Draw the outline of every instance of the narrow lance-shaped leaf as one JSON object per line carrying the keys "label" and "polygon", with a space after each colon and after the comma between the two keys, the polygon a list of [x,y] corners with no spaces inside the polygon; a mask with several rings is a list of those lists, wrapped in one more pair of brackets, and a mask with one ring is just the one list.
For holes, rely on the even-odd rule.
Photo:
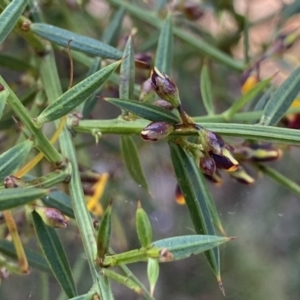
{"label": "narrow lance-shaped leaf", "polygon": [[243,95],[232,104],[230,108],[223,113],[224,116],[226,120],[227,120],[231,119],[234,115],[236,113],[261,92],[269,85],[272,79],[272,77],[262,81],[257,84],[245,94]]}
{"label": "narrow lance-shaped leaf", "polygon": [[[9,95],[9,91],[7,90],[3,90],[1,91],[0,92],[0,119],[1,119],[3,114],[7,98]],[[0,88],[1,90],[1,85]]]}
{"label": "narrow lance-shaped leaf", "polygon": [[70,48],[87,54],[103,57],[103,58],[120,59],[122,56],[122,52],[119,50],[111,46],[92,38],[86,37],[64,29],[50,25],[41,23],[34,23],[29,26],[31,31],[45,39],[55,43],[64,47],[68,46],[69,41],[71,41]]}
{"label": "narrow lance-shaped leaf", "polygon": [[167,111],[167,110],[154,105],[153,104],[143,103],[133,100],[129,100],[113,98],[106,98],[106,102],[107,101],[121,108],[141,117],[155,122],[164,121],[171,123],[180,123],[180,121],[179,117],[171,112]]}
{"label": "narrow lance-shaped leaf", "polygon": [[125,9],[123,8],[119,8],[115,14],[114,13],[113,17],[109,23],[108,27],[105,30],[102,37],[103,42],[112,45],[116,45],[117,43],[119,34],[122,27],[123,20],[125,15]]}
{"label": "narrow lance-shaped leaf", "polygon": [[299,67],[290,74],[290,75],[280,86],[271,97],[267,103],[264,109],[263,114],[260,120],[260,125],[275,126],[285,114],[291,105],[300,90],[299,83],[300,85],[300,67]]}
{"label": "narrow lance-shaped leaf", "polygon": [[171,73],[171,68],[173,56],[173,43],[172,22],[172,16],[170,12],[165,19],[165,20],[161,29],[158,42],[155,59],[155,67],[156,67],[162,72],[169,74]]}
{"label": "narrow lance-shaped leaf", "polygon": [[110,279],[114,280],[114,281],[119,283],[134,291],[138,294],[143,294],[143,291],[140,286],[131,279],[122,275],[119,274],[107,268],[103,269],[102,270],[102,274]]}
{"label": "narrow lance-shaped leaf", "polygon": [[[41,271],[51,273],[51,271],[46,260],[45,259],[42,255],[28,248],[24,248],[25,253],[30,267],[32,267]],[[17,260],[17,256],[14,244],[12,242],[5,240],[0,240],[0,253],[1,253],[13,259]]]}
{"label": "narrow lance-shaped leaf", "polygon": [[140,201],[138,201],[138,207],[136,213],[136,228],[138,236],[140,242],[142,247],[146,248],[150,246],[152,241],[152,229],[151,224],[149,218],[144,210],[141,205]]}
{"label": "narrow lance-shaped leaf", "polygon": [[68,262],[63,248],[55,230],[52,228],[44,224],[40,216],[35,212],[32,213],[34,227],[41,247],[43,252],[54,275],[58,282],[69,298],[76,296],[77,294],[71,270]]}
{"label": "narrow lance-shaped leaf", "polygon": [[1,44],[12,30],[16,24],[19,18],[22,14],[26,6],[28,1],[26,0],[13,0],[4,10],[1,14],[0,17],[0,44]]}
{"label": "narrow lance-shaped leaf", "polygon": [[116,69],[120,65],[121,61],[113,63],[93,74],[70,89],[61,96],[54,102],[47,107],[36,119],[37,126],[40,126],[44,123],[53,121],[58,119],[70,112],[94,93],[109,77]]}
{"label": "narrow lance-shaped leaf", "polygon": [[18,144],[0,155],[0,183],[7,176],[13,174],[23,162],[26,158],[30,151],[33,145],[33,141],[31,140],[27,140],[23,142]]}
{"label": "narrow lance-shaped leaf", "polygon": [[[222,237],[207,235],[187,235],[185,236],[179,236],[165,239],[154,242],[153,245],[155,248],[166,249],[170,252],[170,261],[182,259],[189,257],[192,255],[198,254],[208,250],[216,247],[227,241],[231,240],[233,238],[226,237]],[[164,261],[162,256],[159,261]]]}
{"label": "narrow lance-shaped leaf", "polygon": [[200,82],[200,86],[201,94],[204,106],[208,114],[210,115],[214,114],[213,100],[211,83],[209,75],[209,71],[207,66],[208,65],[204,64],[201,71]]}
{"label": "narrow lance-shaped leaf", "polygon": [[[203,176],[200,172],[195,163],[185,150],[171,141],[170,146],[171,157],[176,177],[181,190],[186,202],[196,233],[201,234],[215,235],[215,231],[208,205],[209,197],[204,181],[201,177]],[[205,254],[211,267],[215,274],[219,283],[221,282],[220,275],[220,264],[219,249],[215,248],[204,253]]]}
{"label": "narrow lance-shaped leaf", "polygon": [[32,65],[27,61],[19,57],[17,57],[5,54],[0,54],[0,66],[4,67],[8,69],[21,72],[25,72],[30,71],[34,73],[36,73],[33,65]]}
{"label": "narrow lance-shaped leaf", "polygon": [[159,266],[158,259],[149,258],[148,260],[147,267],[147,273],[148,279],[150,286],[150,292],[151,296],[153,296],[156,284],[158,279],[159,273]]}
{"label": "narrow lance-shaped leaf", "polygon": [[121,136],[120,143],[123,160],[129,173],[136,183],[148,191],[148,186],[147,181],[142,168],[137,148],[133,140],[130,136]]}
{"label": "narrow lance-shaped leaf", "polygon": [[111,237],[111,226],[112,228],[111,219],[112,207],[112,203],[110,203],[105,212],[101,221],[98,232],[97,241],[97,257],[99,258],[103,258],[108,251]]}
{"label": "narrow lance-shaped leaf", "polygon": [[11,188],[9,189],[1,189],[0,196],[0,211],[5,210],[7,210],[18,206],[26,204],[30,202],[46,195],[49,193],[49,190],[33,188]]}
{"label": "narrow lance-shaped leaf", "polygon": [[132,40],[132,36],[129,36],[123,53],[123,58],[122,63],[120,69],[120,76],[119,93],[119,97],[123,99],[132,99],[134,87],[135,75],[135,66],[134,53]]}

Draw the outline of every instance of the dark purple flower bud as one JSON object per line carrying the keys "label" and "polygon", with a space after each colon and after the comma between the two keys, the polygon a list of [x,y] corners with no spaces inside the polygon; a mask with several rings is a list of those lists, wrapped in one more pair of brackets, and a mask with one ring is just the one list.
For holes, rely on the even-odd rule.
{"label": "dark purple flower bud", "polygon": [[203,130],[200,137],[201,141],[200,141],[203,145],[205,151],[207,152],[211,152],[215,154],[222,155],[222,150],[225,146],[226,147],[225,143],[221,137],[217,134],[211,131],[207,130]]}
{"label": "dark purple flower bud", "polygon": [[175,107],[176,108],[180,106],[180,101],[178,89],[176,85],[166,74],[162,74],[157,68],[153,68],[150,76],[152,85],[157,95],[161,98],[171,103],[173,107]]}
{"label": "dark purple flower bud", "polygon": [[152,63],[152,55],[150,53],[146,53],[142,52],[144,53],[139,53],[135,54],[135,63],[136,67],[140,68],[141,69],[150,69],[150,67]]}
{"label": "dark purple flower bud", "polygon": [[214,159],[209,156],[204,156],[206,157],[201,157],[199,163],[199,167],[202,172],[203,173],[211,176],[215,173],[216,169],[216,164],[214,160]]}
{"label": "dark purple flower bud", "polygon": [[36,205],[34,208],[35,210],[40,216],[46,225],[56,228],[66,228],[67,226],[67,220],[65,216],[58,210],[54,208],[52,208]]}
{"label": "dark purple flower bud", "polygon": [[234,171],[238,168],[239,164],[237,160],[233,157],[229,150],[223,148],[222,155],[214,154],[215,153],[210,153],[211,156],[215,162],[217,167],[228,171],[230,172]]}
{"label": "dark purple flower bud", "polygon": [[193,21],[195,21],[199,19],[204,16],[204,10],[200,8],[199,4],[195,3],[197,2],[193,2],[189,1],[191,2],[187,2],[182,5],[181,9],[187,18]]}
{"label": "dark purple flower bud", "polygon": [[144,140],[151,141],[156,141],[161,140],[165,138],[171,133],[174,131],[174,127],[173,125],[166,122],[160,121],[162,122],[153,122],[151,123],[141,131],[141,136]]}
{"label": "dark purple flower bud", "polygon": [[152,85],[151,78],[148,78],[147,80],[142,83],[139,98],[139,100],[143,102],[146,102],[150,100],[155,97],[155,92],[153,87]]}
{"label": "dark purple flower bud", "polygon": [[251,144],[249,145],[252,150],[251,160],[255,161],[260,162],[270,161],[278,159],[282,156],[282,151],[283,150],[272,147],[272,144],[267,144],[261,145],[255,144]]}

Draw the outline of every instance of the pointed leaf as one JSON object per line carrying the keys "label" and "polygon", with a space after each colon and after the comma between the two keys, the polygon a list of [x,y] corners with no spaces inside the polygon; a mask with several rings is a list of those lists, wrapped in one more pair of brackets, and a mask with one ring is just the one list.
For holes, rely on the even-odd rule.
{"label": "pointed leaf", "polygon": [[112,45],[116,45],[118,40],[119,34],[122,27],[123,20],[125,15],[125,9],[123,8],[119,8],[113,16],[113,17],[110,21],[108,26],[105,30],[102,38],[103,42]]}
{"label": "pointed leaf", "polygon": [[180,121],[179,117],[174,114],[173,113],[152,104],[144,103],[142,103],[138,101],[113,98],[106,98],[107,101],[119,107],[143,118],[147,119],[151,121],[165,121],[171,123],[180,123]]}
{"label": "pointed leaf", "polygon": [[37,199],[46,195],[49,193],[49,190],[33,188],[12,188],[8,189],[1,189],[0,196],[0,211],[6,210],[9,209],[26,204]]}
{"label": "pointed leaf", "polygon": [[119,93],[119,97],[123,99],[131,99],[133,95],[134,88],[135,74],[135,63],[133,45],[131,36],[129,36],[123,53],[123,58],[120,70],[120,76]]}
{"label": "pointed leaf", "polygon": [[[176,144],[171,141],[170,146],[171,157],[176,177],[181,190],[186,202],[196,233],[200,234],[215,235],[215,231],[208,205],[209,198],[210,196],[208,192],[207,187],[198,168],[192,158],[188,155],[186,151]],[[206,257],[216,276],[220,279],[220,264],[219,249],[215,248],[205,252]]]}
{"label": "pointed leaf", "polygon": [[230,120],[234,115],[236,113],[261,92],[269,85],[272,79],[272,77],[262,81],[257,84],[245,94],[243,95],[232,104],[230,108],[223,113],[226,120]]}
{"label": "pointed leaf", "polygon": [[150,290],[151,296],[153,296],[155,288],[159,275],[159,266],[158,259],[149,258],[148,260],[147,267],[147,275],[150,286]]}
{"label": "pointed leaf", "polygon": [[40,216],[35,212],[32,213],[34,227],[41,247],[44,254],[53,273],[58,282],[69,298],[73,297],[77,294],[71,270],[65,254],[64,250],[55,230],[49,226],[45,225]]}
{"label": "pointed leaf", "polygon": [[123,160],[129,173],[134,181],[140,186],[144,188],[144,189],[148,191],[148,185],[141,164],[136,146],[131,136],[121,136],[120,143]]}
{"label": "pointed leaf", "polygon": [[140,201],[138,201],[138,207],[136,213],[136,228],[138,236],[140,242],[142,247],[146,248],[150,246],[152,242],[152,228],[151,223],[148,216],[142,207]]}
{"label": "pointed leaf", "polygon": [[111,222],[112,212],[112,204],[110,203],[105,212],[101,221],[98,232],[97,239],[97,257],[102,259],[108,251],[110,243],[111,237],[111,232],[112,226]]}
{"label": "pointed leaf", "polygon": [[206,110],[209,115],[214,114],[213,99],[212,92],[211,81],[209,76],[209,72],[208,68],[206,64],[204,64],[201,71],[200,82],[200,86],[201,94],[204,106]]}
{"label": "pointed leaf", "polygon": [[3,114],[7,98],[9,96],[9,92],[8,90],[4,90],[0,92],[0,119],[1,119]]}
{"label": "pointed leaf", "polygon": [[155,64],[154,64],[157,69],[164,73],[169,74],[171,73],[171,68],[173,56],[173,43],[172,22],[172,16],[170,12],[165,19],[161,29],[158,42],[155,59]]}
{"label": "pointed leaf", "polygon": [[[45,259],[42,255],[28,248],[24,248],[25,253],[30,267],[37,269],[43,272],[46,272],[51,273],[51,271],[46,260]],[[0,253],[2,253],[7,256],[13,259],[17,260],[17,256],[14,244],[12,242],[5,240],[0,240]]]}
{"label": "pointed leaf", "polygon": [[0,66],[4,67],[11,70],[22,72],[32,71],[33,72],[35,71],[34,67],[27,61],[24,60],[19,57],[15,57],[10,55],[4,54],[0,54]]}
{"label": "pointed leaf", "polygon": [[173,237],[157,241],[153,243],[153,246],[158,248],[165,249],[171,252],[172,256],[172,260],[177,260],[181,259],[186,258],[192,255],[198,254],[218,246],[223,243],[232,239],[227,237],[222,237],[207,235],[187,235],[185,236],[181,236]]}
{"label": "pointed leaf", "polygon": [[1,44],[12,30],[16,24],[19,18],[22,14],[26,6],[28,1],[26,0],[13,0],[3,11],[0,16],[0,44]]}
{"label": "pointed leaf", "polygon": [[264,109],[260,122],[261,125],[275,126],[285,114],[289,108],[296,97],[300,90],[300,67],[299,67],[290,74],[290,75],[280,86],[271,97],[267,103]]}
{"label": "pointed leaf", "polygon": [[70,112],[94,93],[109,77],[116,69],[120,65],[120,61],[113,63],[93,74],[70,89],[61,96],[54,102],[47,107],[36,119],[37,124],[41,125],[44,123],[56,120],[69,113]]}
{"label": "pointed leaf", "polygon": [[2,182],[5,177],[13,174],[24,161],[28,155],[33,145],[33,141],[31,140],[27,140],[23,142],[16,145],[0,155],[0,182]]}
{"label": "pointed leaf", "polygon": [[64,29],[50,25],[41,23],[34,23],[29,26],[31,31],[45,39],[55,43],[64,47],[68,46],[69,41],[71,41],[70,48],[87,54],[103,57],[103,58],[120,59],[122,56],[122,52],[119,50],[111,46],[92,38],[86,37]]}

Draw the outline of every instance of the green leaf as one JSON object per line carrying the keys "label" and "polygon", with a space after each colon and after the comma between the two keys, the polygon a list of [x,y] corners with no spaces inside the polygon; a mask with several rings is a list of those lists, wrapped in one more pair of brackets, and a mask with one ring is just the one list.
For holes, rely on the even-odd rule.
{"label": "green leaf", "polygon": [[[215,231],[210,212],[208,202],[211,201],[205,182],[202,175],[192,158],[187,153],[187,152],[178,145],[172,142],[168,145],[170,146],[171,157],[176,177],[186,203],[192,221],[197,234],[215,235]],[[219,249],[217,248],[204,252],[218,280],[220,281],[220,264]]]}
{"label": "green leaf", "polygon": [[245,94],[243,95],[232,104],[230,108],[223,113],[224,116],[226,120],[229,120],[242,108],[251,100],[254,98],[267,87],[270,83],[272,79],[272,77],[261,81],[257,84]]}
{"label": "green leaf", "polygon": [[[97,299],[96,293],[92,291],[93,292],[89,292],[85,294],[74,297],[69,299],[70,300],[90,300]],[[95,295],[95,299],[94,297]]]}
{"label": "green leaf", "polygon": [[[24,248],[25,253],[30,267],[37,269],[43,272],[46,272],[51,273],[51,271],[46,260],[45,259],[42,255],[28,248]],[[16,260],[18,259],[17,256],[14,244],[11,242],[7,240],[0,240],[0,252],[9,257]]]}
{"label": "green leaf", "polygon": [[4,54],[0,54],[0,66],[4,67],[11,70],[22,72],[27,72],[29,71],[34,72],[35,70],[33,66],[27,61],[18,57],[16,57],[9,55]]}
{"label": "green leaf", "polygon": [[131,99],[133,95],[135,78],[135,63],[133,45],[131,36],[129,36],[123,53],[123,58],[122,63],[120,69],[120,74],[119,93],[119,97],[123,99]]}
{"label": "green leaf", "polygon": [[111,232],[112,226],[111,222],[112,212],[112,203],[110,203],[105,212],[101,221],[98,232],[97,239],[97,257],[102,259],[107,253],[109,248],[111,237]]}
{"label": "green leaf", "polygon": [[295,129],[280,128],[276,127],[259,125],[238,124],[218,123],[206,123],[205,128],[220,134],[227,136],[241,137],[247,139],[259,140],[268,141],[293,145],[300,145],[300,131]]}
{"label": "green leaf", "polygon": [[222,237],[207,235],[187,235],[185,236],[181,236],[173,237],[157,241],[153,243],[153,246],[158,248],[166,249],[172,253],[172,261],[186,258],[192,255],[198,254],[200,253],[216,247],[232,239],[227,237]]}
{"label": "green leaf", "polygon": [[105,58],[118,59],[122,58],[122,52],[119,50],[95,39],[80,35],[70,31],[61,28],[46,24],[40,23],[34,23],[29,26],[31,31],[45,39],[67,48],[69,42],[71,41],[70,46],[72,50],[76,50],[84,53]]}
{"label": "green leaf", "polygon": [[134,181],[140,186],[144,188],[144,189],[148,191],[148,185],[141,164],[136,146],[131,136],[121,136],[120,143],[123,160],[129,173]]}
{"label": "green leaf", "polygon": [[110,279],[114,280],[114,281],[119,283],[134,291],[138,294],[143,294],[143,291],[140,286],[131,279],[122,275],[119,274],[107,268],[103,269],[102,270],[103,275],[108,277]]}
{"label": "green leaf", "polygon": [[93,74],[70,89],[62,95],[54,102],[47,107],[36,119],[37,126],[40,126],[44,123],[53,121],[58,119],[70,112],[94,93],[109,77],[116,69],[120,65],[121,61],[113,63]]}
{"label": "green leaf", "polygon": [[0,92],[0,119],[1,119],[3,114],[6,103],[7,97],[9,96],[9,92],[8,90],[4,90]]}
{"label": "green leaf", "polygon": [[150,286],[150,292],[152,296],[153,296],[155,288],[159,275],[159,266],[158,259],[149,258],[148,260],[147,267],[147,275]]}
{"label": "green leaf", "polygon": [[23,205],[37,199],[46,195],[49,193],[49,190],[33,188],[11,188],[9,189],[1,189],[0,196],[0,211],[1,211],[13,208],[19,206]]}
{"label": "green leaf", "polygon": [[41,199],[45,205],[45,206],[55,208],[62,212],[65,215],[69,217],[74,219],[75,218],[71,203],[70,197],[66,194],[59,190],[55,190],[50,193],[50,194],[46,196]]}
{"label": "green leaf", "polygon": [[208,114],[210,115],[214,114],[213,99],[212,91],[211,82],[209,75],[209,71],[207,66],[208,65],[204,64],[201,71],[200,82],[200,86],[201,94],[204,106]]}
{"label": "green leaf", "polygon": [[263,111],[263,114],[260,120],[260,125],[274,126],[278,123],[285,114],[289,108],[296,97],[300,90],[299,83],[300,85],[300,67],[299,67],[290,74],[290,75],[280,86],[271,97],[267,103]]}
{"label": "green leaf", "polygon": [[26,0],[13,0],[3,11],[0,16],[0,44],[1,44],[12,30],[17,23],[17,22],[19,18],[22,14],[26,6],[28,1]]}
{"label": "green leaf", "polygon": [[152,104],[146,103],[142,103],[138,101],[133,100],[129,100],[114,98],[106,98],[107,101],[119,107],[143,118],[147,119],[151,121],[165,121],[171,123],[180,123],[180,121],[179,117],[165,109],[159,107]]}
{"label": "green leaf", "polygon": [[34,226],[40,245],[44,254],[53,273],[58,282],[69,298],[76,296],[77,294],[71,270],[65,254],[64,250],[55,230],[49,226],[45,225],[40,216],[34,211],[32,214]]}
{"label": "green leaf", "polygon": [[27,140],[23,142],[16,145],[0,155],[0,182],[2,182],[5,177],[14,173],[23,162],[26,158],[30,151],[33,145],[33,141],[31,140]]}
{"label": "green leaf", "polygon": [[112,21],[111,19],[108,26],[105,30],[102,37],[103,42],[112,45],[116,45],[118,41],[118,39],[120,32],[125,14],[125,9],[123,8],[119,8],[115,14],[113,16]]}
{"label": "green leaf", "polygon": [[142,207],[140,201],[138,203],[138,207],[136,213],[136,228],[138,236],[140,242],[142,247],[146,248],[150,246],[152,242],[152,228],[151,223],[148,216]]}
{"label": "green leaf", "polygon": [[171,73],[171,68],[173,56],[173,43],[172,22],[172,16],[170,12],[165,19],[161,29],[158,42],[155,59],[155,63],[154,64],[157,69],[164,73],[169,74]]}

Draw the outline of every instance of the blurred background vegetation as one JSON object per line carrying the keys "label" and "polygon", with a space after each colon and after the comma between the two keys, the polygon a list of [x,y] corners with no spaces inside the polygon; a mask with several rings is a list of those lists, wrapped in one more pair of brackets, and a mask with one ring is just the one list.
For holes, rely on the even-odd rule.
{"label": "blurred background vegetation", "polygon": [[[256,180],[251,186],[243,185],[224,175],[222,186],[208,183],[227,234],[240,238],[221,247],[222,276],[227,299],[263,299],[283,300],[298,299],[300,294],[300,241],[299,237],[300,215],[299,196],[250,167],[249,172]],[[120,157],[119,138],[115,136],[104,136],[96,146],[93,136],[78,134],[73,138],[79,149],[78,164],[101,173],[108,172],[110,176],[101,202],[105,208],[110,198],[114,198],[114,210],[112,247],[117,252],[139,247],[134,221],[136,201],[140,199],[151,220],[155,240],[171,236],[195,233],[186,206],[176,204],[174,191],[177,186],[166,142],[145,143],[138,136],[136,140],[142,163],[150,188],[150,195],[131,179]],[[238,60],[244,60],[250,64],[264,54],[281,32],[299,27],[300,1],[268,0],[219,0],[188,1],[136,0],[129,3],[157,14],[157,18],[164,17],[168,8],[172,10],[176,26],[194,34],[195,39],[203,39]],[[155,293],[157,299],[213,300],[224,299],[203,254],[177,262],[161,265],[159,281]],[[117,10],[109,1],[74,1],[41,0],[33,3],[26,13],[29,18],[39,9],[43,11],[46,23],[60,27],[101,40],[104,32]],[[187,43],[175,38],[174,55],[171,74],[179,88],[182,101],[187,112],[193,116],[206,115],[201,99],[199,77],[205,57],[196,49]],[[31,63],[31,50],[23,40],[12,33],[1,46],[0,71],[21,98],[29,91],[35,74],[26,64]],[[11,275],[0,284],[0,299],[42,299],[48,288],[50,295],[49,299],[59,299],[60,287],[52,276],[33,270],[28,276]],[[210,59],[209,65],[216,111],[222,112],[241,95],[241,73]],[[122,50],[133,27],[138,31],[134,37],[135,53],[147,55],[153,60],[159,32],[143,20],[126,14],[119,37],[113,40],[112,44]],[[71,220],[69,228],[58,231],[76,275],[79,294],[90,289],[90,279],[79,235]],[[273,82],[277,86],[299,63],[299,43],[295,42],[289,49],[262,62],[260,73],[261,79],[280,71]],[[285,147],[282,159],[267,164],[295,181],[300,181],[298,166],[300,155],[297,147]],[[118,86],[110,81],[98,96],[91,118],[106,119],[118,116],[119,110],[102,100],[104,96],[117,96]],[[69,60],[65,51],[56,47],[55,53],[61,81],[66,91],[70,76]],[[37,247],[36,242],[31,236],[32,228],[25,222],[23,213],[16,211],[16,218],[22,238],[33,247]],[[74,57],[74,82],[82,81],[88,70],[88,63],[78,61]],[[116,299],[140,299],[135,293],[117,284],[113,284]],[[147,285],[146,264],[140,263],[131,266],[134,273]],[[19,63],[14,70],[5,65],[5,55],[14,56],[25,64],[23,70]],[[149,75],[149,70],[138,70],[135,83],[142,83]],[[0,133],[0,151],[4,150],[7,136]],[[245,59],[245,31],[249,37],[248,53]],[[10,135],[16,134],[17,127],[11,124]],[[227,139],[233,145],[240,139]],[[50,126],[46,128],[50,133],[54,129]]]}

